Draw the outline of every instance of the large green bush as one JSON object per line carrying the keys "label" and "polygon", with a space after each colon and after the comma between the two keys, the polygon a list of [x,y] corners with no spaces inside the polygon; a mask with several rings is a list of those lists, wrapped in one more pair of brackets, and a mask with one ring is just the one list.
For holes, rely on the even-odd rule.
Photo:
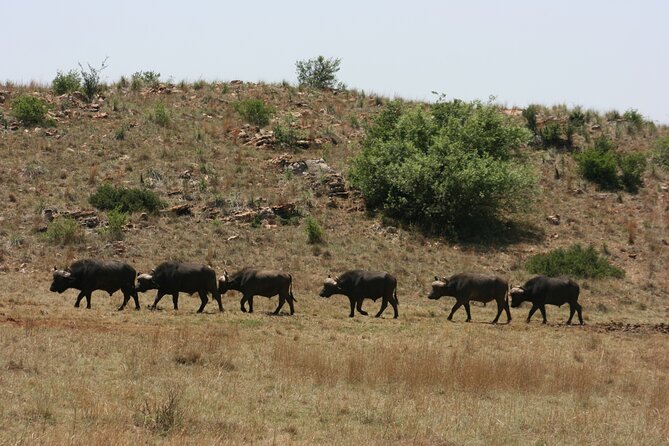
{"label": "large green bush", "polygon": [[79,73],[75,70],[70,70],[69,72],[65,73],[58,71],[56,76],[52,82],[52,87],[54,94],[59,95],[76,91],[81,87],[81,77]]}
{"label": "large green bush", "polygon": [[98,187],[97,191],[89,197],[89,201],[91,205],[100,210],[115,210],[119,212],[130,213],[139,211],[156,212],[163,207],[163,203],[155,193],[146,189],[118,187],[106,183]]}
{"label": "large green bush", "polygon": [[448,102],[442,101],[429,107],[404,107],[398,102],[389,103],[369,128],[360,153],[353,161],[350,177],[353,185],[361,190],[369,207],[383,210],[390,217],[412,223],[440,232],[463,235],[472,230],[482,229],[506,212],[517,210],[531,197],[536,182],[534,173],[522,163],[515,162],[518,148],[531,138],[530,132],[501,113],[495,106],[478,102],[467,103],[456,100]]}
{"label": "large green bush", "polygon": [[23,124],[27,126],[44,124],[48,108],[46,102],[39,98],[29,95],[21,95],[12,100],[11,107],[12,108],[11,113]]}
{"label": "large green bush", "polygon": [[604,258],[598,255],[592,246],[584,249],[578,243],[566,249],[560,248],[554,250],[546,254],[538,254],[529,259],[525,266],[526,270],[531,273],[544,275],[552,277],[567,276],[578,278],[593,278],[614,277],[619,278],[624,276],[624,271],[612,265]]}

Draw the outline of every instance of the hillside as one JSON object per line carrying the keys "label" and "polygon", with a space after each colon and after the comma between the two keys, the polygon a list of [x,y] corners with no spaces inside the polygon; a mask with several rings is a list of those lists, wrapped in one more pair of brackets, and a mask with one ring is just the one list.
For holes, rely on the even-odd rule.
{"label": "hillside", "polygon": [[[351,159],[359,151],[364,130],[388,100],[361,92],[302,90],[289,86],[236,82],[163,85],[136,90],[113,85],[90,105],[77,94],[55,96],[46,89],[6,85],[0,88],[0,110],[8,120],[7,130],[0,130],[0,275],[5,285],[0,300],[1,381],[9,392],[0,404],[5,429],[0,442],[54,444],[112,440],[119,444],[147,441],[341,443],[351,439],[431,444],[548,442],[606,444],[632,439],[649,445],[669,441],[668,347],[665,326],[669,316],[669,175],[648,165],[639,193],[603,192],[581,178],[570,150],[522,148],[540,176],[539,199],[514,218],[522,228],[492,240],[458,242],[392,223],[366,210],[364,201],[346,180]],[[93,310],[71,308],[77,293],[49,294],[50,270],[84,257],[120,258],[145,273],[167,258],[210,264],[218,273],[255,265],[286,270],[293,274],[297,314],[293,318],[268,316],[277,301],[256,297],[256,314],[241,314],[237,292],[222,296],[226,313],[193,314],[198,299],[185,298],[177,314],[165,299],[159,312],[113,312],[121,297],[93,293]],[[445,320],[453,300],[427,301],[432,276],[467,271],[498,274],[518,285],[532,276],[523,266],[532,255],[577,243],[593,247],[626,273],[623,279],[580,280],[586,327],[566,328],[567,308],[548,307],[549,326],[525,325],[526,308],[512,310],[513,323],[497,327],[481,324],[493,318],[496,305],[472,306],[474,324],[463,324],[464,312],[456,313],[454,324]],[[387,270],[399,279],[400,319],[348,318],[344,297],[318,298],[323,278],[354,268]],[[132,213],[118,242],[105,231],[109,213],[92,208],[88,198],[104,183],[153,190],[167,205],[157,214]],[[664,127],[628,133],[623,120],[601,120],[588,126],[588,139],[607,134],[624,152],[649,152],[657,136],[669,134]],[[10,119],[10,100],[23,92],[46,99],[55,125],[24,128]],[[51,220],[71,216],[80,222],[83,239],[66,244],[50,243],[45,236]],[[269,124],[261,128],[245,122],[235,106],[244,99],[260,99],[277,109]],[[179,418],[163,430],[157,417],[170,390],[175,389]],[[324,229],[324,244],[309,244],[304,228],[309,215]],[[282,146],[276,127],[294,139],[292,147]],[[139,296],[143,308],[152,302],[153,294]],[[534,423],[550,417],[552,427]],[[574,146],[590,144],[578,136]]]}

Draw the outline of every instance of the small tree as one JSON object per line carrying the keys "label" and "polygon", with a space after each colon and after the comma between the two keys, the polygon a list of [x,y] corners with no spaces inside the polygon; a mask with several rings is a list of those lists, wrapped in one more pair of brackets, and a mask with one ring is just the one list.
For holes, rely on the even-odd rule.
{"label": "small tree", "polygon": [[101,68],[94,68],[88,63],[88,72],[79,62],[80,71],[83,82],[83,92],[88,102],[91,102],[95,96],[100,90],[100,74],[107,66],[105,64],[108,58],[105,58],[100,67]]}
{"label": "small tree", "polygon": [[337,58],[335,59],[330,58],[326,59],[323,55],[313,59],[298,61],[296,63],[296,68],[299,85],[321,89],[335,88],[337,84],[336,74],[340,68],[341,60]]}
{"label": "small tree", "polygon": [[59,69],[56,76],[52,82],[52,88],[55,95],[60,95],[73,92],[79,89],[81,85],[81,77],[76,70],[71,70],[67,73],[61,72]]}

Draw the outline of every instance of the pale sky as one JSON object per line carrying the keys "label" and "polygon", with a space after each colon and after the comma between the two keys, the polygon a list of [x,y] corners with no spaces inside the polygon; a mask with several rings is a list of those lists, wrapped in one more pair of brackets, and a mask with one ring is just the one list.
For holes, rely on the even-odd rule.
{"label": "pale sky", "polygon": [[3,44],[0,66],[0,80],[51,82],[58,69],[67,70],[89,62],[96,67],[108,55],[108,66],[102,77],[109,82],[141,70],[159,71],[162,79],[267,81],[296,83],[295,61],[321,55],[343,59],[338,78],[351,87],[388,96],[432,100],[434,90],[453,98],[485,100],[493,94],[501,104],[524,106],[530,103],[580,105],[600,110],[637,108],[647,118],[669,124],[669,0],[620,1],[580,0],[439,1],[433,0],[393,1],[223,1],[76,1],[0,0],[0,38]]}

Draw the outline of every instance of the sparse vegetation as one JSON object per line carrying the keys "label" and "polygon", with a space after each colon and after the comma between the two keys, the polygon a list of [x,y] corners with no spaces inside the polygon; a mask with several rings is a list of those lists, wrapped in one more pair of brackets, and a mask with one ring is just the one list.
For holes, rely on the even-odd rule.
{"label": "sparse vegetation", "polygon": [[276,124],[273,129],[275,141],[277,145],[282,147],[289,148],[294,148],[297,142],[300,138],[300,136],[296,130],[292,127],[291,127],[289,122],[285,122]]}
{"label": "sparse vegetation", "polygon": [[405,108],[398,102],[391,103],[382,111],[368,130],[361,153],[354,160],[351,172],[352,183],[362,191],[368,206],[382,210],[390,217],[418,224],[431,230],[462,235],[485,228],[503,212],[513,211],[529,201],[536,180],[531,170],[511,161],[521,145],[529,140],[529,132],[503,116],[494,106],[478,102],[468,103],[455,100],[437,103],[428,110],[419,107]]}
{"label": "sparse vegetation", "polygon": [[131,88],[135,91],[139,90],[142,86],[146,86],[150,88],[154,88],[158,86],[160,82],[160,73],[153,71],[139,71],[132,74],[131,79]]}
{"label": "sparse vegetation", "polygon": [[161,101],[155,105],[151,114],[150,115],[150,120],[156,124],[162,127],[167,127],[170,125],[171,121],[170,113],[168,111],[165,105]]}
{"label": "sparse vegetation", "polygon": [[11,105],[12,109],[11,114],[25,126],[40,125],[45,123],[48,109],[46,102],[39,98],[29,95],[24,94],[16,97],[12,100]]}
{"label": "sparse vegetation", "polygon": [[577,278],[596,278],[613,277],[620,278],[624,276],[624,271],[612,265],[604,258],[600,257],[592,246],[583,249],[580,244],[576,244],[566,249],[560,248],[554,250],[546,254],[538,254],[534,256],[526,263],[525,267],[529,273],[540,274],[552,277],[567,276]]}
{"label": "sparse vegetation", "polygon": [[75,70],[71,70],[66,73],[58,71],[56,76],[52,82],[52,87],[54,94],[61,95],[66,93],[70,93],[78,90],[81,86],[81,77],[79,73]]}
{"label": "sparse vegetation", "polygon": [[83,92],[88,102],[91,102],[100,91],[101,89],[101,84],[100,73],[107,67],[106,63],[107,59],[106,57],[99,68],[95,68],[88,64],[88,69],[86,69],[80,64],[79,64],[82,81]]}
{"label": "sparse vegetation", "polygon": [[661,137],[656,140],[654,146],[652,157],[654,163],[660,167],[663,171],[669,171],[669,137]]}
{"label": "sparse vegetation", "polygon": [[124,212],[115,209],[108,212],[107,217],[108,221],[108,225],[105,232],[109,239],[114,240],[121,240],[124,238],[124,234],[123,230],[128,220],[128,214]]}
{"label": "sparse vegetation", "polygon": [[121,212],[129,213],[143,211],[155,213],[164,206],[158,196],[153,192],[146,189],[118,187],[105,183],[97,188],[96,192],[90,196],[89,201],[91,205],[101,210],[115,210]]}
{"label": "sparse vegetation", "polygon": [[84,239],[83,231],[78,222],[72,218],[62,217],[54,220],[49,224],[47,230],[44,234],[45,239],[51,244],[60,245],[67,245],[79,243]]}
{"label": "sparse vegetation", "polygon": [[262,127],[266,126],[275,112],[274,107],[266,104],[263,100],[257,99],[246,99],[237,102],[234,106],[236,111],[238,112],[243,119],[252,124]]}
{"label": "sparse vegetation", "polygon": [[340,68],[341,60],[337,58],[326,58],[321,55],[312,59],[297,61],[296,66],[297,76],[299,85],[309,87],[321,89],[334,88],[338,85],[336,75]]}
{"label": "sparse vegetation", "polygon": [[316,219],[311,216],[308,216],[305,221],[305,229],[307,236],[307,240],[309,244],[320,244],[324,242],[324,232],[322,228]]}

